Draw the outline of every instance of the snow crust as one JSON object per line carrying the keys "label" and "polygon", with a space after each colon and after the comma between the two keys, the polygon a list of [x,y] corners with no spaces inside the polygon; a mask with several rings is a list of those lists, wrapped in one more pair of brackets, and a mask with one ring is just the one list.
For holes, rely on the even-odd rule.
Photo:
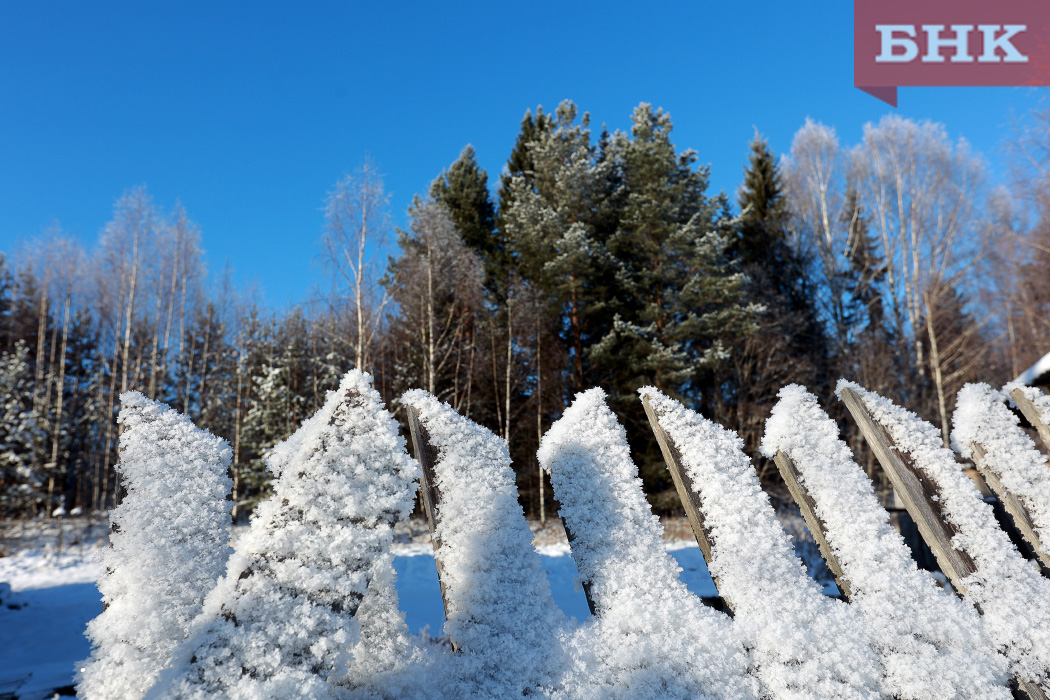
{"label": "snow crust", "polygon": [[232,454],[226,442],[193,425],[187,417],[134,391],[121,394],[119,461],[115,468],[128,494],[112,512],[111,546],[101,552],[102,571],[97,584],[107,608],[87,626],[87,634],[93,645],[92,655],[79,668],[77,695],[88,700],[139,700],[166,665],[177,645],[185,640],[206,596],[223,572],[230,550],[227,543],[232,503],[225,498],[233,485],[227,474]]}
{"label": "snow crust", "polygon": [[573,404],[542,438],[538,456],[542,467],[550,473],[562,518],[573,534],[572,552],[581,580],[588,583],[598,615],[580,628],[568,642],[571,659],[566,669],[562,698],[629,698],[641,700],[679,698],[756,698],[760,692],[749,672],[750,661],[738,630],[728,617],[709,608],[687,590],[679,578],[680,569],[663,547],[659,521],[651,512],[629,452],[625,431],[605,402],[606,394],[599,388],[578,394]]}
{"label": "snow crust", "polygon": [[423,390],[411,390],[402,396],[402,403],[415,409],[436,453],[435,484],[440,494],[435,523],[436,555],[442,563],[447,605],[446,631],[462,651],[445,660],[452,681],[464,695],[489,698],[514,697],[540,692],[554,684],[563,661],[561,644],[568,622],[554,602],[520,502],[506,442]]}
{"label": "snow crust", "polygon": [[763,489],[739,437],[649,386],[639,391],[651,404],[665,432],[680,452],[684,467],[700,500],[704,521],[710,533],[713,560],[708,564],[723,594],[734,608],[735,621],[752,649],[758,676],[773,698],[879,698],[882,673],[871,639],[856,609],[823,595],[821,588],[807,574]]}
{"label": "snow crust", "polygon": [[848,387],[857,393],[872,416],[887,430],[898,451],[910,459],[939,489],[939,498],[947,519],[958,532],[951,544],[968,555],[975,561],[977,571],[962,581],[968,600],[981,610],[984,626],[994,645],[1010,659],[1012,672],[1030,682],[1050,684],[1050,580],[1043,578],[1035,564],[1024,559],[997,524],[990,505],[985,503],[969,478],[963,473],[950,450],[944,447],[939,430],[913,413],[854,383],[839,380],[837,393]]}
{"label": "snow crust", "polygon": [[1045,455],[1040,452],[1032,438],[1021,428],[1019,419],[1007,406],[1007,395],[986,384],[967,384],[958,393],[956,407],[953,417],[952,443],[955,450],[967,458],[974,459],[971,448],[972,443],[980,444],[985,452],[985,466],[991,470],[1006,489],[1022,503],[1030,515],[1037,535],[1044,546],[1050,541],[1050,474]]}
{"label": "snow crust", "polygon": [[851,586],[851,605],[859,611],[876,644],[884,669],[883,694],[904,700],[1009,698],[1006,659],[995,652],[975,609],[937,586],[932,576],[917,567],[904,540],[889,522],[889,516],[879,503],[871,481],[854,461],[849,447],[840,438],[837,424],[821,409],[815,396],[801,386],[791,385],[780,390],[779,400],[767,421],[761,452],[771,459],[779,450],[792,459],[799,473],[799,481],[812,498],[818,518],[824,523],[826,538]]}
{"label": "snow crust", "polygon": [[[395,420],[385,409],[369,375],[354,369],[345,376],[337,390],[329,393],[324,406],[270,456],[268,466],[274,474],[274,495],[258,507],[247,534],[239,541],[223,579],[208,596],[194,633],[170,671],[148,697],[197,698],[338,698],[346,695],[339,682],[361,685],[363,697],[390,667],[386,660],[371,669],[366,661],[396,650],[407,631],[400,615],[361,614],[368,622],[354,618],[361,605],[396,606],[389,555],[393,521],[407,516],[412,504],[412,484],[419,474],[418,464],[408,457]],[[352,650],[370,649],[363,662],[352,663]]]}

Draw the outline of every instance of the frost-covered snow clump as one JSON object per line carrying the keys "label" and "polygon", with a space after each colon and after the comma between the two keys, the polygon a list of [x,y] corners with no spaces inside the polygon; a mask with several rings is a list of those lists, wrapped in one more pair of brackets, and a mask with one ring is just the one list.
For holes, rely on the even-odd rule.
{"label": "frost-covered snow clump", "polygon": [[[259,506],[248,533],[239,541],[224,578],[207,599],[193,635],[182,649],[173,669],[163,677],[148,697],[193,698],[340,698],[352,667],[351,650],[366,645],[355,616],[377,575],[381,579],[380,598],[391,604],[389,557],[393,522],[407,515],[419,465],[409,457],[395,421],[385,409],[369,375],[353,369],[343,379],[337,391],[330,392],[323,407],[271,455],[268,464],[274,476],[272,497]],[[375,622],[373,645],[383,646],[403,634],[397,614]],[[349,683],[363,687],[362,695],[369,694],[369,669],[357,663]],[[379,676],[392,670],[384,661],[375,670]]]}
{"label": "frost-covered snow clump", "polygon": [[562,517],[573,536],[571,547],[581,580],[587,583],[598,617],[580,629],[569,644],[572,659],[563,686],[564,698],[671,700],[693,698],[745,699],[758,696],[758,688],[749,673],[749,660],[739,633],[728,617],[706,606],[687,590],[679,578],[680,569],[662,545],[660,523],[646,502],[636,467],[631,458],[625,432],[605,402],[605,394],[600,388],[582,392],[542,439],[537,457],[550,474]]}
{"label": "frost-covered snow clump", "polygon": [[952,545],[972,558],[977,570],[961,582],[968,600],[980,609],[985,628],[995,647],[1004,653],[1011,662],[1011,671],[1026,681],[1050,687],[1050,580],[1042,577],[1035,565],[1023,558],[997,523],[992,510],[957,463],[951,450],[944,447],[940,431],[911,412],[878,395],[850,382],[839,380],[837,394],[848,388],[856,392],[874,419],[886,429],[897,450],[935,485],[943,512],[958,534],[953,538]]}
{"label": "frost-covered snow clump", "polygon": [[820,586],[808,576],[761,485],[739,437],[649,386],[639,391],[651,404],[665,433],[679,451],[693,489],[699,495],[704,521],[710,535],[713,559],[708,566],[735,613],[735,620],[753,649],[758,676],[774,698],[879,698],[882,673],[871,639],[857,610],[824,595]]}
{"label": "frost-covered snow clump", "polygon": [[77,695],[88,700],[137,700],[142,698],[179,643],[185,640],[206,596],[222,574],[231,550],[228,546],[231,502],[226,499],[232,484],[227,475],[232,453],[226,442],[197,427],[185,416],[134,391],[121,394],[119,461],[115,468],[127,493],[112,513],[111,547],[101,551],[102,572],[97,583],[107,609],[88,625],[87,634],[93,644],[92,656],[79,668]]}
{"label": "frost-covered snow clump", "polygon": [[555,604],[520,503],[506,442],[423,390],[407,391],[400,401],[416,410],[421,426],[436,453],[435,484],[441,496],[435,512],[436,557],[441,562],[447,607],[446,631],[461,651],[444,660],[461,695],[489,698],[514,697],[541,692],[555,680],[562,662],[560,645],[568,622]]}
{"label": "frost-covered snow clump", "polygon": [[801,484],[815,503],[816,514],[823,523],[826,538],[850,585],[852,606],[859,610],[876,644],[884,665],[884,694],[903,700],[1009,699],[1006,659],[995,652],[974,608],[938,587],[931,576],[917,567],[904,540],[890,524],[888,512],[880,506],[871,481],[853,459],[850,449],[840,438],[837,425],[820,407],[816,398],[803,387],[792,385],[783,388],[766,426],[761,451],[771,459],[780,450],[795,463]]}

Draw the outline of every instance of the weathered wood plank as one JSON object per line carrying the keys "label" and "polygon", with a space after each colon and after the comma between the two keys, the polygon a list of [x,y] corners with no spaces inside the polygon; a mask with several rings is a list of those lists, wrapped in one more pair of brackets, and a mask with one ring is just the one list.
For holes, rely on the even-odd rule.
{"label": "weathered wood plank", "polygon": [[[663,429],[655,412],[647,397],[642,396],[643,406],[680,499],[696,539],[707,564],[710,570],[712,555],[710,535],[705,525],[699,497],[684,466],[680,452]],[[732,615],[733,609],[733,602],[721,595],[724,609]],[[712,573],[712,578],[717,589],[722,590],[718,580]]]}
{"label": "weathered wood plank", "polygon": [[[446,621],[448,617],[448,605],[444,572],[442,561],[439,551],[440,542],[436,530],[436,522],[440,508],[440,491],[436,484],[435,468],[437,455],[426,430],[419,420],[418,412],[412,406],[406,406],[407,418],[415,454],[422,467],[421,495],[435,553],[435,560]],[[450,638],[454,650],[458,652],[458,646],[455,640]]]}
{"label": "weathered wood plank", "polygon": [[[597,616],[597,609],[593,600],[591,592],[591,582],[587,580],[581,582],[586,601],[589,611],[592,616]],[[566,523],[563,518],[562,522],[566,535],[567,540],[571,550],[576,539],[567,522]]]}
{"label": "weathered wood plank", "polygon": [[793,498],[798,506],[812,535],[816,541],[824,559],[835,578],[836,583],[841,593],[848,601],[851,597],[852,591],[850,583],[843,573],[840,562],[831,550],[826,538],[826,525],[815,512],[816,505],[799,478],[799,473],[792,459],[780,450],[774,455],[774,460]]}
{"label": "weathered wood plank", "polygon": [[[919,528],[924,539],[934,554],[942,571],[946,575],[960,595],[966,595],[966,590],[960,580],[977,570],[970,555],[951,547],[950,541],[957,531],[947,520],[939,504],[937,485],[919,469],[905,460],[882,425],[875,421],[858,395],[847,387],[841,391],[840,396],[905,504],[907,510]],[[1033,700],[1050,700],[1047,696],[1049,689],[1017,678],[1018,686]]]}
{"label": "weathered wood plank", "polygon": [[1021,690],[1026,693],[1031,700],[1049,700],[1047,693],[1050,693],[1050,688],[1018,679],[1018,684]]}
{"label": "weathered wood plank", "polygon": [[935,556],[942,571],[960,594],[966,594],[962,580],[975,571],[976,567],[971,557],[967,554],[954,548],[950,543],[957,531],[944,516],[938,497],[939,489],[923,472],[903,459],[884,427],[873,418],[858,395],[847,387],[841,391],[840,396],[888,476],[910,515]]}
{"label": "weathered wood plank", "polygon": [[1010,397],[1029,423],[1036,429],[1039,436],[1045,447],[1050,448],[1050,428],[1043,421],[1036,406],[1029,400],[1019,388],[1015,388],[1010,392]]}
{"label": "weathered wood plank", "polygon": [[971,443],[971,450],[974,457],[974,461],[985,481],[1001,502],[1013,520],[1014,525],[1031,547],[1041,565],[1045,575],[1050,567],[1050,557],[1047,550],[1036,533],[1034,524],[1027,508],[1019,499],[1003,486],[998,476],[989,466],[986,459],[986,452],[982,444]]}

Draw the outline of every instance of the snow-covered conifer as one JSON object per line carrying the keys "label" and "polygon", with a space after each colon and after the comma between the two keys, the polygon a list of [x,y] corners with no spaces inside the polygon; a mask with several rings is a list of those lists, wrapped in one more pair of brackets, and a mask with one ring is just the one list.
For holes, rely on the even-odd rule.
{"label": "snow-covered conifer", "polygon": [[890,524],[888,512],[879,505],[872,482],[853,460],[851,450],[839,437],[837,424],[820,408],[816,398],[803,387],[791,384],[780,391],[780,399],[767,421],[762,451],[770,459],[780,450],[795,462],[800,481],[814,502],[816,514],[824,524],[826,538],[851,586],[851,605],[859,610],[876,644],[884,668],[884,693],[902,700],[942,699],[947,700],[1008,698],[1006,660],[994,650],[973,607],[939,589],[931,576],[917,567],[904,540]]}
{"label": "snow-covered conifer", "polygon": [[93,642],[93,654],[80,668],[77,695],[88,700],[140,700],[169,660],[175,647],[186,638],[206,596],[222,574],[231,550],[228,546],[231,502],[226,499],[232,485],[227,473],[232,453],[226,442],[193,425],[187,417],[134,391],[121,394],[119,462],[115,467],[128,494],[112,512],[111,547],[102,552],[102,572],[98,584],[107,608],[88,625],[87,634]]}
{"label": "snow-covered conifer", "polygon": [[[241,539],[219,586],[209,595],[195,632],[181,651],[177,664],[150,693],[150,697],[195,698],[333,698],[342,695],[337,683],[346,681],[351,665],[350,650],[361,642],[356,614],[379,567],[388,566],[393,522],[407,515],[418,467],[408,456],[394,420],[385,409],[369,375],[355,370],[348,373],[320,410],[271,453],[269,465],[274,474],[274,495],[258,507],[248,533]],[[367,680],[357,677],[349,682],[367,685]],[[357,674],[369,672],[357,665]],[[387,570],[377,575],[389,578]]]}
{"label": "snow-covered conifer", "polygon": [[575,663],[567,672],[566,698],[756,698],[758,685],[748,676],[749,660],[738,632],[728,617],[709,608],[689,592],[678,576],[680,569],[663,546],[659,521],[652,513],[642,491],[637,469],[630,456],[625,431],[605,402],[605,391],[594,389],[581,393],[543,438],[538,455],[542,466],[550,473],[562,516],[573,535],[572,551],[581,579],[587,582],[598,617],[579,631],[569,646]]}
{"label": "snow-covered conifer", "polygon": [[44,438],[41,416],[34,408],[30,399],[32,395],[32,377],[25,342],[19,341],[10,353],[0,354],[0,414],[3,418],[0,422],[0,483],[4,484],[0,491],[0,518],[30,512],[39,494],[42,478],[34,465],[37,448]]}
{"label": "snow-covered conifer", "polygon": [[753,650],[758,676],[774,698],[879,698],[882,671],[870,637],[857,611],[839,601],[824,596],[820,586],[807,575],[775,513],[738,436],[703,417],[649,386],[639,391],[650,402],[665,432],[681,453],[683,465],[699,497],[705,524],[709,528],[712,550],[711,573],[734,608],[735,620]]}
{"label": "snow-covered conifer", "polygon": [[841,395],[844,388],[850,388],[859,395],[864,405],[878,423],[885,427],[897,450],[908,458],[936,487],[939,501],[947,518],[958,532],[951,543],[972,558],[977,571],[962,581],[968,600],[981,610],[984,626],[993,643],[1011,661],[1011,671],[1026,681],[1050,687],[1050,581],[1042,577],[1036,567],[1023,558],[997,523],[991,508],[959,467],[951,450],[944,448],[940,431],[911,412],[878,395],[850,382],[841,379],[836,390]]}
{"label": "snow-covered conifer", "polygon": [[437,454],[434,476],[441,498],[437,513],[435,536],[439,544],[436,555],[442,563],[448,616],[446,630],[462,652],[447,660],[464,696],[515,698],[551,683],[561,662],[559,646],[567,622],[554,601],[518,497],[506,441],[458,414],[454,409],[421,389],[407,392],[400,400],[418,412],[419,420]]}
{"label": "snow-covered conifer", "polygon": [[[1036,534],[1044,546],[1050,546],[1050,471],[1047,467],[1046,456],[1040,452],[1032,438],[1021,429],[1018,418],[1006,405],[1007,396],[986,384],[968,384],[959,391],[953,418],[952,442],[955,450],[967,458],[974,459],[971,448],[975,442],[985,450],[984,462],[1005,488],[1022,503],[1031,516]],[[1043,551],[1043,555],[1050,555],[1050,551]]]}

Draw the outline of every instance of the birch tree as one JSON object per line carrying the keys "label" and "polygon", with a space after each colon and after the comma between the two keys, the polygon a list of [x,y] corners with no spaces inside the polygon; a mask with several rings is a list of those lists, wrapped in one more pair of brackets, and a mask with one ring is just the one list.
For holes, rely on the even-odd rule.
{"label": "birch tree", "polygon": [[329,302],[333,309],[350,315],[352,334],[347,342],[353,354],[355,367],[364,370],[371,365],[371,349],[381,325],[382,311],[387,299],[374,299],[374,259],[383,245],[389,226],[387,209],[388,199],[380,173],[372,161],[366,160],[356,172],[343,177],[329,194],[325,206],[325,230],[322,240],[325,264],[331,276],[332,291]]}

